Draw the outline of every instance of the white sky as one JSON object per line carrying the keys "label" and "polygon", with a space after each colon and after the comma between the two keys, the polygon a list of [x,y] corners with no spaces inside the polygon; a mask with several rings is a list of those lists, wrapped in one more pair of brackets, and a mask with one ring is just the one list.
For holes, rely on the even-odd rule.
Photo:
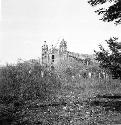
{"label": "white sky", "polygon": [[87,0],[1,0],[0,17],[0,64],[9,63],[14,63],[18,58],[27,59],[41,57],[41,48],[43,41],[47,41],[49,45],[56,43],[63,38],[67,41],[68,45],[68,50],[81,53],[85,53],[92,54],[94,49],[98,49],[98,44],[101,43],[103,44],[104,40],[108,39],[112,36],[117,36],[121,38],[121,25],[116,26],[112,23],[105,23],[99,20],[100,16],[94,13],[94,8],[87,4]]}

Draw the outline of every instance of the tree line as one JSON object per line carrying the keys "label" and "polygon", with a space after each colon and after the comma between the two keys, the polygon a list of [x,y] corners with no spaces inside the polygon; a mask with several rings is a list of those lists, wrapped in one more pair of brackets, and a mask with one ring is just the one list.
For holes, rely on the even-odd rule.
{"label": "tree line", "polygon": [[[100,51],[94,51],[96,56],[96,60],[100,63],[100,67],[104,69],[109,73],[111,74],[114,79],[119,79],[117,78],[121,79],[121,42],[117,40],[119,39],[115,37],[112,37],[107,40],[105,40],[108,46],[109,50],[107,50],[101,45],[99,45]],[[102,5],[109,2],[110,3],[112,3],[108,6],[110,7],[104,8],[99,8],[99,9],[95,11],[98,15],[102,15],[102,17],[103,18],[99,19],[105,22],[114,22],[115,25],[117,25],[121,24],[121,1],[119,0],[88,0],[88,2],[92,7],[97,6],[102,4]]]}

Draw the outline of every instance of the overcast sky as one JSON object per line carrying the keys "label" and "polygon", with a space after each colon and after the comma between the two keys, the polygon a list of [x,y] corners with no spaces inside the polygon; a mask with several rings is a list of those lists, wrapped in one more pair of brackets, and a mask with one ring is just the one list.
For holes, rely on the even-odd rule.
{"label": "overcast sky", "polygon": [[116,26],[112,23],[105,23],[99,20],[100,16],[94,13],[94,9],[88,4],[86,0],[1,0],[0,19],[0,64],[9,63],[14,63],[18,58],[27,59],[36,58],[41,57],[41,48],[43,41],[47,41],[48,45],[55,44],[63,38],[67,41],[69,51],[92,54],[94,50],[98,48],[99,43],[103,43],[105,39],[109,39],[112,36],[117,36],[121,38],[121,26]]}

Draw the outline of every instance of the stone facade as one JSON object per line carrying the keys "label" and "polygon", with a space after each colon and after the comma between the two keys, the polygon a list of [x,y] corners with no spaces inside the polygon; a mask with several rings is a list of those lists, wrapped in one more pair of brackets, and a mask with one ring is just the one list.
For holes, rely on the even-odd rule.
{"label": "stone facade", "polygon": [[[87,58],[82,56],[78,53],[74,53],[74,52],[67,51],[67,43],[63,38],[62,41],[61,41],[58,49],[54,47],[53,46],[49,49],[47,44],[45,40],[43,47],[42,45],[42,64],[45,65],[49,66],[51,65],[55,65],[62,60],[67,60],[74,59],[78,61],[83,61],[84,63],[84,58]],[[87,62],[86,62],[87,64],[89,63]]]}
{"label": "stone facade", "polygon": [[106,78],[107,76],[107,75],[103,70],[99,68],[97,62],[95,62],[94,56],[90,56],[87,54],[81,54],[73,52],[68,51],[67,48],[67,42],[63,39],[62,39],[59,45],[58,50],[57,48],[53,46],[50,48],[48,48],[48,46],[45,40],[43,47],[42,45],[42,65],[49,67],[52,67],[57,68],[55,67],[61,68],[57,66],[59,66],[62,64],[59,63],[64,62],[62,63],[63,67],[62,65],[61,67],[65,68],[67,68],[73,64],[74,65],[76,64],[74,63],[79,63],[83,65],[83,69],[81,70],[80,71],[81,74],[86,74],[84,75],[88,77],[89,78],[97,78],[95,77],[102,78]]}

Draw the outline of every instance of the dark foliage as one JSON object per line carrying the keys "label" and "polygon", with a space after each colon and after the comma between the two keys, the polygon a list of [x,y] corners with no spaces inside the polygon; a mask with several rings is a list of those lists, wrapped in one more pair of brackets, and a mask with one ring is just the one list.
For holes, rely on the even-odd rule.
{"label": "dark foliage", "polygon": [[109,22],[114,21],[116,25],[121,23],[121,0],[89,0],[88,3],[93,6],[97,6],[99,4],[103,4],[107,2],[113,2],[113,5],[110,5],[108,8],[104,9],[106,8],[101,8],[94,12],[98,13],[98,15],[99,15],[103,14],[103,18],[102,16],[101,20]]}
{"label": "dark foliage", "polygon": [[102,96],[96,97],[95,99],[91,100],[89,104],[91,105],[89,106],[95,106],[93,107],[98,106],[100,106],[104,108],[106,112],[107,111],[112,111],[121,112],[121,100],[120,102],[121,95],[120,97],[116,95],[111,96],[113,95],[108,96],[110,95],[104,95]]}
{"label": "dark foliage", "polygon": [[100,51],[96,52],[98,51],[95,51],[96,55],[96,60],[100,63],[100,67],[104,69],[111,74],[113,75],[111,76],[115,79],[120,78],[121,80],[121,51],[120,53],[121,49],[121,44],[118,42],[116,41],[119,39],[115,38],[110,38],[110,39],[105,41],[107,42],[109,49],[109,51],[105,50],[102,46],[103,45],[99,45]]}
{"label": "dark foliage", "polygon": [[[29,117],[27,120],[29,121],[23,121],[23,120],[26,116],[26,114],[30,115],[32,118],[31,113],[32,112],[28,109],[27,108],[34,104],[37,105],[36,101],[43,103],[56,101],[57,96],[57,92],[60,90],[61,84],[56,74],[50,70],[50,71],[42,67],[39,63],[25,62],[23,63],[19,63],[16,65],[8,65],[0,69],[0,120],[1,124],[5,124],[3,123],[6,122],[9,124],[24,124],[23,122],[27,122],[27,124],[30,124]],[[43,76],[42,74],[43,71]]]}

